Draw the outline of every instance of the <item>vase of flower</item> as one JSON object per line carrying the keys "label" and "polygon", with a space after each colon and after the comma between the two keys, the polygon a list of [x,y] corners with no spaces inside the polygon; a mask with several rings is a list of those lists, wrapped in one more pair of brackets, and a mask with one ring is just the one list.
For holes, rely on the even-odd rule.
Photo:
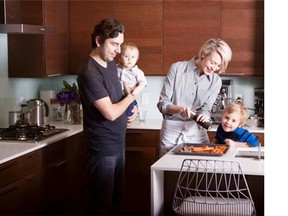
{"label": "vase of flower", "polygon": [[81,117],[80,104],[76,103],[69,103],[71,104],[67,104],[67,109],[66,120],[65,118],[66,122],[66,123],[71,124],[81,124]]}
{"label": "vase of flower", "polygon": [[56,95],[61,105],[65,106],[65,110],[64,119],[67,124],[81,124],[81,112],[80,107],[81,103],[80,101],[79,90],[75,83],[71,84],[73,85],[68,84],[65,80],[63,82],[64,88]]}

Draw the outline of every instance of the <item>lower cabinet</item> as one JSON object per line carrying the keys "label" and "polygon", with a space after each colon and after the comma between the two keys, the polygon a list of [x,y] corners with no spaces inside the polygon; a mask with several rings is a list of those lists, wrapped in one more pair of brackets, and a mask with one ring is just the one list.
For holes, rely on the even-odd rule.
{"label": "lower cabinet", "polygon": [[85,195],[85,189],[86,163],[85,146],[83,140],[83,134],[80,133],[51,144],[45,147],[0,165],[0,215],[84,215]]}
{"label": "lower cabinet", "polygon": [[41,149],[0,165],[0,215],[32,215],[39,214],[42,205],[41,176]]}
{"label": "lower cabinet", "polygon": [[126,214],[130,214],[133,215],[137,214],[146,215],[150,215],[150,166],[158,160],[159,156],[159,138],[160,130],[144,130],[128,129],[126,135],[126,161],[125,192],[124,203],[122,211]]}
{"label": "lower cabinet", "polygon": [[[43,182],[43,203],[45,203],[42,214],[60,215],[58,214],[67,215],[72,214],[72,212],[78,211],[82,213],[81,203],[78,204],[75,200],[79,198],[81,190],[84,186],[85,178],[85,157],[82,156],[85,154],[84,143],[82,139],[82,133],[80,133],[49,145],[43,149],[43,166],[42,170]],[[83,196],[80,197],[84,200]]]}

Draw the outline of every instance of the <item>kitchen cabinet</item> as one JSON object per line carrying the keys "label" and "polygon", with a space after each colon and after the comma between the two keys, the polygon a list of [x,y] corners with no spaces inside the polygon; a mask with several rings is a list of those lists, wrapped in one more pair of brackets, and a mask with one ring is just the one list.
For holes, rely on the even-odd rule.
{"label": "kitchen cabinet", "polygon": [[157,75],[162,74],[163,68],[162,70],[163,60],[162,58],[163,52],[163,8],[162,0],[146,1],[127,1],[114,1],[115,9],[114,16],[124,24],[125,28],[125,42],[131,42],[135,43],[138,47],[140,52],[140,57],[138,63],[137,61],[138,67],[142,69],[145,75]]}
{"label": "kitchen cabinet", "polygon": [[[67,214],[82,203],[77,204],[73,203],[76,194],[79,195],[79,191],[84,187],[85,177],[85,165],[83,149],[84,144],[82,141],[81,134],[76,134],[76,135],[69,137],[49,145],[43,149],[43,167],[42,171],[43,175],[43,195],[45,204],[43,210],[43,214]],[[83,201],[85,199],[81,196]]]}
{"label": "kitchen cabinet", "polygon": [[126,161],[125,192],[125,196],[123,210],[125,214],[137,214],[150,215],[150,167],[153,163],[157,161],[159,153],[159,136],[160,134],[159,130],[128,129],[126,135]]}
{"label": "kitchen cabinet", "polygon": [[39,150],[0,165],[0,177],[1,181],[0,188],[0,214],[2,215],[35,214],[39,214],[42,203],[41,178],[41,167],[42,157],[41,150]]}
{"label": "kitchen cabinet", "polygon": [[92,50],[91,37],[90,37],[95,25],[101,20],[109,17],[113,17],[114,11],[114,1],[99,1],[101,0],[87,1],[85,0],[81,1],[69,0],[69,45],[70,49],[69,58],[70,61],[69,66],[69,70],[71,74],[77,74],[78,70],[82,64],[90,54],[91,50]]}
{"label": "kitchen cabinet", "polygon": [[53,27],[56,31],[43,34],[8,34],[8,73],[9,77],[22,78],[41,78],[51,76],[68,74],[69,58],[69,34],[68,11],[68,0],[51,1],[49,0],[33,0],[29,1],[24,0],[6,1],[8,10],[7,23],[21,23]]}
{"label": "kitchen cabinet", "polygon": [[232,60],[229,64],[227,71],[224,75],[257,76],[264,76],[264,0],[246,0],[242,1],[226,0],[222,2],[221,32],[221,36],[231,47],[233,54]]}
{"label": "kitchen cabinet", "polygon": [[75,75],[81,65],[91,52],[91,45],[90,36],[94,27],[101,19],[109,17],[114,17],[120,20],[125,26],[125,42],[135,42],[139,47],[140,51],[140,56],[138,64],[145,74],[149,76],[165,75],[172,63],[183,60],[188,60],[197,55],[201,45],[208,39],[217,37],[225,40],[232,48],[233,56],[226,72],[223,76],[264,76],[264,0],[250,0],[239,1],[227,0],[209,0],[203,1],[199,0],[191,1],[164,0],[150,1],[127,1],[123,0],[119,1],[75,1],[69,0],[70,44],[70,72]]}
{"label": "kitchen cabinet", "polygon": [[164,44],[163,51],[163,64],[164,76],[173,62],[188,60],[198,54],[201,45],[210,38],[219,37],[221,32],[220,30],[221,26],[220,24],[221,20],[221,0],[217,1],[190,1],[164,0],[163,7],[163,24],[164,28],[163,33],[163,40]]}
{"label": "kitchen cabinet", "polygon": [[69,1],[70,39],[70,70],[72,74],[76,74],[80,66],[89,55],[91,51],[91,41],[90,36],[95,25],[102,19],[110,17],[115,17],[125,25],[125,41],[136,43],[140,51],[140,57],[137,65],[143,70],[146,75],[156,75],[162,72],[162,18],[162,0],[152,1],[97,1]]}

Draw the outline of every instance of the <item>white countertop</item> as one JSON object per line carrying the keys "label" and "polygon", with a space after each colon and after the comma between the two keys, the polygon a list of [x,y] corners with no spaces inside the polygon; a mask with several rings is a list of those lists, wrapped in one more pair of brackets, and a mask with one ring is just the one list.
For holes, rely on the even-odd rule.
{"label": "white countertop", "polygon": [[[186,155],[181,155],[173,153],[172,150],[162,157],[156,162],[151,166],[151,170],[172,171],[180,171],[181,166],[184,159],[195,158],[203,159],[228,160],[234,160],[239,161],[243,170],[244,174],[251,175],[258,175],[263,176],[264,174],[264,160],[258,160],[251,158],[245,158],[235,157],[238,151],[242,150],[245,151],[258,151],[258,147],[252,148],[248,148],[230,147],[226,153],[222,156],[208,156]],[[264,149],[264,147],[261,148]]]}
{"label": "white countertop", "polygon": [[[83,131],[83,127],[82,124],[76,125],[69,125],[61,121],[54,121],[49,124],[58,128],[66,128],[70,131],[65,132],[55,135],[37,143],[32,142],[20,141],[0,141],[0,164],[8,161],[31,152],[44,147],[45,146],[78,133]],[[154,119],[148,119],[144,122],[134,122],[129,125],[127,129],[134,129],[155,130],[161,130],[162,120]],[[247,128],[252,132],[257,132],[264,133],[264,128]],[[216,131],[218,125],[213,125],[211,131]]]}
{"label": "white countertop", "polygon": [[60,122],[54,122],[49,124],[57,127],[55,128],[66,128],[70,130],[53,136],[38,142],[15,141],[0,141],[0,164],[31,152],[44,147],[50,144],[71,136],[80,132],[84,130],[82,124],[76,125],[70,125],[66,124],[62,121],[58,121]]}

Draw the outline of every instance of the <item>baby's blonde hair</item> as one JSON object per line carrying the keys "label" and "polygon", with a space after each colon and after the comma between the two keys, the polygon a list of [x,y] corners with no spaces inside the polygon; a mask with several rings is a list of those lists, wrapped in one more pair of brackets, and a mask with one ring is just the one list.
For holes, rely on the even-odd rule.
{"label": "baby's blonde hair", "polygon": [[248,118],[249,117],[248,110],[244,104],[240,102],[235,102],[228,104],[224,110],[223,113],[224,116],[227,112],[228,114],[233,113],[238,113],[240,116],[240,126],[244,126],[245,125]]}
{"label": "baby's blonde hair", "polygon": [[138,46],[134,43],[128,42],[130,43],[123,43],[121,46],[121,50],[125,50],[127,48],[133,48],[137,50],[138,52],[138,57],[139,59],[140,52]]}

